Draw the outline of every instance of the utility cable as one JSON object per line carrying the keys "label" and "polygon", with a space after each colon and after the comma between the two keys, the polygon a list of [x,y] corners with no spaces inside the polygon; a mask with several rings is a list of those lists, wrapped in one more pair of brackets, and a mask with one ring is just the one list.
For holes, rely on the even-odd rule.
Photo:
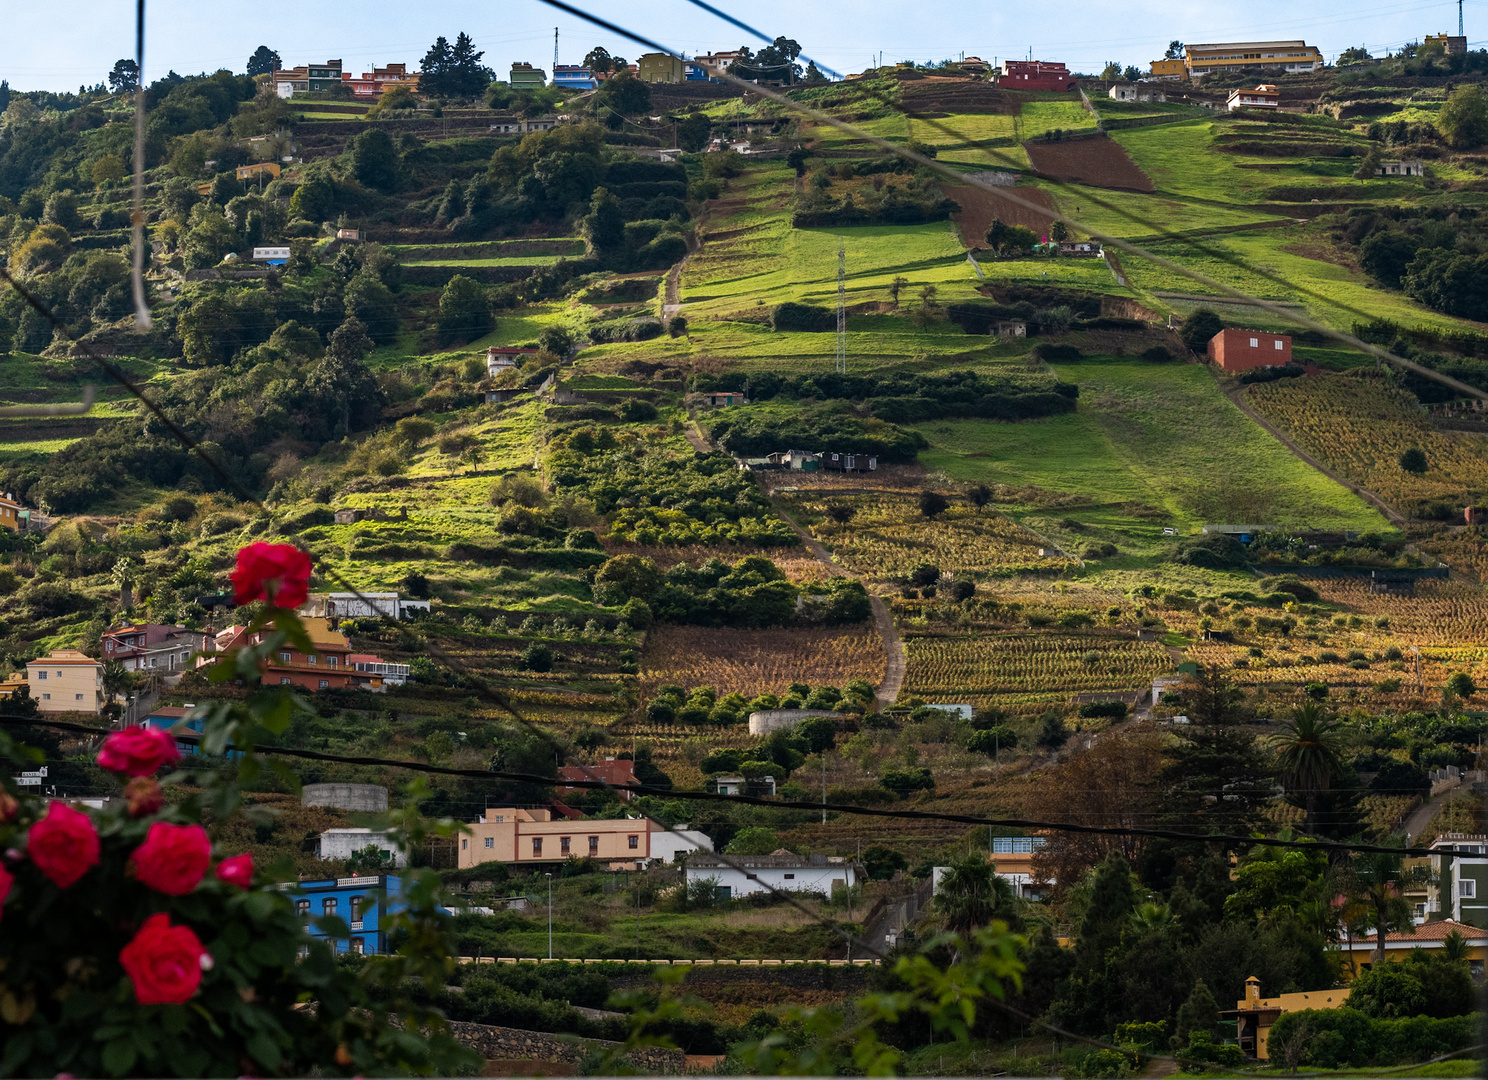
{"label": "utility cable", "polygon": [[[1427,848],[1376,845],[1323,840],[1299,840],[1231,834],[1208,834],[1141,826],[1102,826],[1023,818],[999,818],[946,812],[886,809],[820,801],[794,800],[704,791],[680,791],[643,784],[612,783],[602,779],[572,780],[518,772],[456,768],[419,762],[274,746],[257,746],[255,752],[340,764],[394,768],[433,775],[525,783],[539,786],[621,791],[641,796],[730,805],[745,805],[777,810],[838,813],[904,821],[937,821],[970,826],[1043,830],[1087,835],[1160,839],[1186,843],[1221,844],[1230,848],[1259,846],[1306,851],[1383,854],[1417,857],[1448,854]],[[42,726],[94,736],[107,735],[108,729],[67,722],[37,720],[13,714],[0,714],[0,724],[15,726]]]}
{"label": "utility cable", "polygon": [[132,223],[133,259],[131,276],[136,325],[139,330],[148,330],[153,326],[144,286],[145,243],[143,195],[146,158],[145,129],[146,99],[144,77],[145,17],[146,0],[136,0],[136,63],[134,171]]}

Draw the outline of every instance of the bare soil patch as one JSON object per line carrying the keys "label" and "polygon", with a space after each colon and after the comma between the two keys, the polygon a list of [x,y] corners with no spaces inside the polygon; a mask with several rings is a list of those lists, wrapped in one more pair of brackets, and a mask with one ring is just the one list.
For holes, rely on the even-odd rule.
{"label": "bare soil patch", "polygon": [[1053,179],[1095,186],[1150,193],[1156,189],[1153,181],[1136,164],[1119,144],[1105,136],[1061,142],[1027,142],[1023,145],[1036,171]]}
{"label": "bare soil patch", "polygon": [[1006,224],[1024,226],[1043,236],[1048,235],[1052,227],[1054,209],[1052,200],[1046,192],[1038,188],[1022,187],[1011,189],[1019,200],[1035,203],[1038,207],[1029,207],[1013,201],[1005,192],[971,185],[943,185],[942,189],[947,196],[958,203],[961,209],[951,216],[960,229],[963,242],[969,248],[981,248],[988,228],[995,218]]}

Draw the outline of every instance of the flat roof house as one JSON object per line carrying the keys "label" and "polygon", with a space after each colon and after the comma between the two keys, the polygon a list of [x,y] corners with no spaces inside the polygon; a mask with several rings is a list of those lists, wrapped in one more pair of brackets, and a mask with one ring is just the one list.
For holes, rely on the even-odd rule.
{"label": "flat roof house", "polygon": [[1292,362],[1292,340],[1289,335],[1269,333],[1261,331],[1226,328],[1217,333],[1208,343],[1207,354],[1222,371],[1234,374],[1265,367],[1284,366]]}
{"label": "flat roof house", "polygon": [[5,528],[13,532],[23,531],[22,505],[9,493],[0,494],[0,528]]}
{"label": "flat roof house", "polygon": [[999,88],[1023,91],[1045,90],[1054,91],[1067,91],[1075,86],[1075,80],[1065,64],[1061,62],[1007,60],[1003,62],[996,81]]}
{"label": "flat roof house", "polygon": [[539,89],[547,86],[547,79],[545,70],[536,68],[528,62],[514,62],[510,69],[509,84],[513,90],[530,89]]}
{"label": "flat roof house", "polygon": [[732,856],[730,866],[717,858],[699,854],[688,859],[686,873],[688,887],[701,882],[712,881],[717,899],[729,900],[775,889],[790,892],[807,892],[830,896],[845,888],[851,888],[867,878],[863,868],[845,858],[821,855],[801,856],[782,849],[766,856]]}
{"label": "flat roof house", "polygon": [[[470,835],[460,837],[456,864],[462,869],[493,861],[521,864],[556,864],[572,858],[590,858],[614,870],[642,869],[652,859],[672,860],[678,851],[677,833],[670,833],[654,822],[641,818],[571,820],[541,808],[488,808],[477,821],[469,824]],[[682,848],[712,851],[712,842],[704,833],[679,829]]]}
{"label": "flat roof house", "polygon": [[1376,174],[1381,177],[1389,177],[1424,176],[1424,162],[1420,160],[1399,160],[1395,161],[1381,161]]}
{"label": "flat roof house", "polygon": [[1255,42],[1228,42],[1186,45],[1184,60],[1190,79],[1200,79],[1214,72],[1237,72],[1275,69],[1291,73],[1312,71],[1325,66],[1325,60],[1319,49],[1299,39]]}
{"label": "flat roof house", "polygon": [[685,62],[678,57],[662,52],[648,52],[640,55],[636,60],[637,76],[641,81],[649,83],[681,83],[686,79]]}
{"label": "flat roof house", "polygon": [[1280,100],[1279,90],[1272,84],[1261,84],[1253,89],[1235,89],[1230,91],[1227,101],[1227,107],[1230,112],[1243,108],[1278,109]]}
{"label": "flat roof house", "polygon": [[291,98],[296,91],[324,91],[340,85],[342,81],[342,60],[336,59],[320,64],[302,65],[292,69],[282,69],[272,72],[270,77],[280,98]]}
{"label": "flat roof house", "polygon": [[295,898],[296,909],[311,937],[328,939],[329,935],[317,927],[310,917],[335,916],[347,922],[350,938],[330,939],[331,948],[338,953],[379,954],[388,952],[386,916],[404,907],[401,878],[390,875],[371,875],[362,877],[305,881],[286,887],[299,893]]}
{"label": "flat roof house", "polygon": [[186,671],[192,669],[191,656],[205,647],[207,635],[204,631],[190,630],[184,627],[158,624],[130,624],[104,632],[101,638],[101,651],[104,660],[117,660],[129,671],[166,673]]}
{"label": "flat roof house", "polygon": [[593,71],[586,65],[560,65],[554,67],[553,84],[555,88],[567,88],[583,90],[594,89],[599,85]]}

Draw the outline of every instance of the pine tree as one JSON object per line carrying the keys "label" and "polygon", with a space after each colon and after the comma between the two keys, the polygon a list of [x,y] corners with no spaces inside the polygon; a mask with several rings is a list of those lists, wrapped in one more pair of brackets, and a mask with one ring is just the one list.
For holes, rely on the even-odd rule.
{"label": "pine tree", "polygon": [[1195,1032],[1206,1032],[1212,1035],[1217,1034],[1220,1016],[1218,1005],[1213,995],[1203,980],[1199,978],[1188,1000],[1177,1010],[1174,1045],[1180,1048],[1188,1046],[1191,1034]]}

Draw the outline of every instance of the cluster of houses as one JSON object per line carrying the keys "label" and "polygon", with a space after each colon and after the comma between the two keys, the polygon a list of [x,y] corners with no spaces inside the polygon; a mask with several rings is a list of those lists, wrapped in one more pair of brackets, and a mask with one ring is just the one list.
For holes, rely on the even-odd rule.
{"label": "cluster of houses", "polygon": [[[176,625],[131,623],[104,632],[96,658],[75,649],[57,649],[26,664],[25,671],[0,680],[0,701],[24,688],[41,712],[100,714],[110,701],[104,685],[105,664],[116,662],[129,674],[150,677],[165,687],[175,686],[186,673],[213,662],[220,653],[261,642],[266,633],[232,625],[215,632]],[[263,679],[267,684],[293,686],[302,690],[360,689],[378,693],[410,681],[409,665],[354,651],[347,636],[337,627],[341,619],[364,617],[408,618],[429,610],[430,601],[403,598],[395,593],[332,593],[311,595],[299,610],[312,646],[306,651],[287,645],[263,663]]]}
{"label": "cluster of houses", "polygon": [[1164,58],[1150,62],[1150,78],[1164,80],[1200,81],[1212,74],[1230,74],[1240,72],[1280,71],[1287,73],[1309,72],[1324,67],[1326,62],[1320,50],[1300,39],[1250,42],[1227,42],[1185,45],[1181,56]]}
{"label": "cluster of houses", "polygon": [[339,86],[349,87],[356,98],[373,99],[395,87],[404,87],[413,93],[418,91],[420,76],[418,72],[410,72],[406,64],[401,63],[378,67],[374,65],[371,72],[364,72],[359,76],[343,69],[343,62],[339,59],[273,71],[270,75],[277,97],[289,99],[297,92],[317,92],[330,90]]}
{"label": "cluster of houses", "polygon": [[855,453],[788,450],[783,452],[775,452],[762,457],[735,457],[739,470],[763,471],[788,470],[807,472],[852,472],[863,473],[877,471],[877,455]]}

